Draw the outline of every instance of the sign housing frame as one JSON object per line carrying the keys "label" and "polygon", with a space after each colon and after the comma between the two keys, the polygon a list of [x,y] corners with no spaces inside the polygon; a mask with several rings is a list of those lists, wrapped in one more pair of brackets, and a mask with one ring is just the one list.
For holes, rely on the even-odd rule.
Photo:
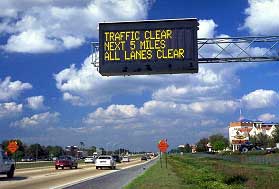
{"label": "sign housing frame", "polygon": [[[194,73],[198,73],[198,49],[197,38],[198,22],[196,18],[190,18],[185,19],[178,19],[156,20],[150,20],[131,22],[109,22],[99,23],[99,71],[101,75],[106,76],[141,75],[164,74]],[[192,36],[185,35],[184,33],[185,41],[180,41],[176,38],[177,43],[183,43],[188,48],[184,50],[188,55],[182,60],[165,59],[163,60],[154,60],[118,61],[112,61],[104,60],[104,51],[105,53],[104,44],[106,43],[104,32],[110,32],[133,31],[164,30],[162,29],[182,30],[189,33]]]}

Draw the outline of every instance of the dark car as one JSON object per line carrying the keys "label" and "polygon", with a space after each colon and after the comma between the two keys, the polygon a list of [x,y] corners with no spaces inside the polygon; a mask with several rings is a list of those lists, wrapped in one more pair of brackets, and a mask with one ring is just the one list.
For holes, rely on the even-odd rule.
{"label": "dark car", "polygon": [[120,163],[121,163],[121,159],[119,155],[112,155],[112,156],[115,161],[115,162]]}
{"label": "dark car", "polygon": [[74,157],[70,156],[60,156],[55,162],[55,169],[58,169],[60,166],[63,170],[65,167],[69,167],[71,170],[73,167],[77,169],[78,165],[77,161]]}
{"label": "dark car", "polygon": [[141,160],[143,160],[147,161],[149,159],[145,156],[143,156],[142,155]]}
{"label": "dark car", "polygon": [[246,142],[240,145],[242,146],[239,147],[239,151],[245,153],[249,151],[256,150],[261,150],[261,148],[256,145],[252,144],[254,143],[248,142]]}

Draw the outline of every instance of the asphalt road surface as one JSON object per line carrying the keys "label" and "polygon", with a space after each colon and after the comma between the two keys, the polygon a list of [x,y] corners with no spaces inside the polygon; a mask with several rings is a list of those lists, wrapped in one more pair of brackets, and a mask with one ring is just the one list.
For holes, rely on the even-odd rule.
{"label": "asphalt road surface", "polygon": [[156,160],[151,160],[144,164],[142,164],[125,169],[121,169],[118,171],[93,179],[71,186],[65,188],[67,189],[120,189],[124,186],[126,185],[139,175],[141,174],[148,168],[156,162]]}
{"label": "asphalt road surface", "polygon": [[128,163],[117,164],[117,170],[96,170],[95,165],[93,164],[80,164],[78,169],[55,170],[54,166],[45,168],[24,169],[16,170],[14,178],[10,179],[6,178],[5,175],[0,175],[0,189],[33,189],[56,188],[61,188],[61,185],[65,187],[98,177],[111,173],[115,172],[119,172],[119,170],[125,169],[129,167],[137,165],[142,163],[139,158]]}

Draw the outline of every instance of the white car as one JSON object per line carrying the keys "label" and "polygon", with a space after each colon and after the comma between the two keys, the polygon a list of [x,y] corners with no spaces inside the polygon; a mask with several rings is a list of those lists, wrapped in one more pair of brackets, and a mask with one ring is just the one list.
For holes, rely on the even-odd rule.
{"label": "white car", "polygon": [[14,176],[15,166],[15,162],[9,158],[8,157],[2,149],[0,147],[0,174],[6,174],[8,178],[12,178]]}
{"label": "white car", "polygon": [[96,169],[100,169],[98,168],[102,169],[103,167],[107,167],[111,169],[115,169],[116,167],[116,163],[113,157],[108,155],[102,155],[98,157],[95,162],[96,168]]}
{"label": "white car", "polygon": [[95,163],[95,157],[93,156],[89,156],[84,159],[84,163]]}
{"label": "white car", "polygon": [[125,156],[122,158],[122,162],[130,162],[130,160],[129,156]]}

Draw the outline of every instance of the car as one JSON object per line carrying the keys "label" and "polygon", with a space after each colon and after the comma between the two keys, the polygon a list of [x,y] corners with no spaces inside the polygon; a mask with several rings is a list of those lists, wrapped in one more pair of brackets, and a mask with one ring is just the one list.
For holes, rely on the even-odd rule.
{"label": "car", "polygon": [[122,158],[122,162],[130,162],[130,160],[129,156],[125,156]]}
{"label": "car", "polygon": [[146,159],[151,159],[151,156],[149,155],[145,156],[148,158]]}
{"label": "car", "polygon": [[8,157],[5,153],[4,150],[3,151],[0,147],[0,174],[3,174],[7,175],[8,178],[12,178],[14,176],[15,166],[15,162]]}
{"label": "car", "polygon": [[44,161],[52,161],[52,158],[45,158]]}
{"label": "car", "polygon": [[60,156],[55,162],[55,169],[58,169],[60,166],[63,170],[65,167],[69,167],[71,169],[74,167],[76,170],[78,167],[78,163],[76,159],[77,158],[75,158],[71,156]]}
{"label": "car", "polygon": [[245,153],[249,151],[256,150],[263,150],[261,148],[256,145],[255,145],[252,143],[248,141],[249,142],[246,142],[240,145],[239,150],[240,152]]}
{"label": "car", "polygon": [[266,154],[269,154],[276,153],[276,148],[266,148]]}
{"label": "car", "polygon": [[112,156],[117,163],[121,163],[121,159],[119,155],[112,155]]}
{"label": "car", "polygon": [[93,156],[89,156],[84,159],[84,163],[95,163],[95,157]]}
{"label": "car", "polygon": [[146,156],[142,156],[141,159],[142,160],[148,161],[146,160],[148,160]]}
{"label": "car", "polygon": [[30,162],[35,161],[35,159],[31,157],[24,157],[20,160],[23,162]]}
{"label": "car", "polygon": [[105,167],[112,169],[116,169],[116,162],[113,157],[113,156],[106,155],[102,155],[98,157],[95,162],[96,168],[97,169],[101,168],[99,169],[101,169]]}

